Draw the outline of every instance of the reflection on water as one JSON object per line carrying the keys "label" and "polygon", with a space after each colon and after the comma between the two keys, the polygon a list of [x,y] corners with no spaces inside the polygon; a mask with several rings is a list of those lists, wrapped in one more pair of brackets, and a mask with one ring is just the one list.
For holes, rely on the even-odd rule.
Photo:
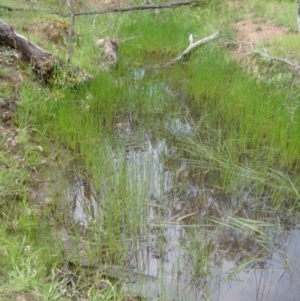
{"label": "reflection on water", "polygon": [[[297,300],[300,293],[300,274],[298,265],[300,250],[300,231],[295,229],[291,231],[284,241],[285,246],[282,246],[271,255],[268,250],[275,249],[274,244],[276,233],[270,234],[269,245],[257,244],[255,238],[243,234],[233,226],[220,225],[217,234],[213,233],[217,225],[209,225],[210,219],[224,219],[234,209],[236,213],[252,218],[252,205],[256,211],[260,209],[249,192],[242,193],[239,197],[235,196],[232,202],[226,195],[204,187],[191,179],[191,173],[186,162],[177,160],[173,167],[166,159],[172,154],[168,137],[160,139],[154,139],[150,130],[146,128],[136,134],[128,120],[125,127],[119,129],[119,137],[126,143],[126,172],[129,190],[134,190],[140,199],[147,202],[147,209],[137,244],[137,253],[129,255],[128,266],[148,277],[138,281],[124,283],[125,287],[153,300],[212,300],[216,301],[261,300]],[[79,179],[75,179],[71,187],[70,198],[73,204],[74,219],[84,227],[88,227],[88,223],[101,213],[97,199],[97,191]],[[175,119],[164,124],[172,135],[190,135],[193,130],[192,124]],[[124,158],[123,154],[115,153],[114,158],[116,181]],[[251,262],[238,272],[234,273],[237,266],[244,258]],[[262,201],[261,207],[266,205]]]}
{"label": "reflection on water", "polygon": [[70,179],[69,192],[69,197],[71,204],[73,215],[74,221],[78,223],[81,229],[87,229],[89,222],[99,216],[100,214],[97,202],[97,193],[95,189],[85,180],[80,178],[79,174],[75,174],[74,178]]}
{"label": "reflection on water", "polygon": [[281,300],[294,301],[299,300],[300,292],[300,256],[300,231],[296,229],[292,230],[286,241],[285,246],[282,250],[278,250],[273,254],[271,254],[271,258],[265,261],[257,262],[236,275],[234,280],[230,281],[226,281],[228,274],[235,266],[234,262],[224,260],[222,266],[222,270],[217,280],[212,285],[212,300],[233,301],[252,300],[263,301],[270,301]]}

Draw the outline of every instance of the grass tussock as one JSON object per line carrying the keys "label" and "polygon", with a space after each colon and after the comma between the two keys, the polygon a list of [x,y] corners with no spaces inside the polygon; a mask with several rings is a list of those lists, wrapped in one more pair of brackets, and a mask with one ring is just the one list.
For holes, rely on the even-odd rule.
{"label": "grass tussock", "polygon": [[[219,133],[219,143],[238,159],[241,154],[251,155],[252,151],[257,159],[261,158],[266,166],[276,166],[280,168],[297,168],[298,162],[298,150],[300,146],[297,137],[297,131],[299,127],[299,110],[297,110],[298,95],[294,92],[280,89],[276,90],[272,84],[257,81],[241,71],[235,62],[216,49],[207,48],[198,62],[202,67],[197,70],[191,69],[191,75],[193,79],[189,84],[189,92],[192,102],[201,110],[205,109],[205,115],[200,117],[199,127],[200,131],[205,133],[208,127]],[[239,151],[230,148],[234,144]],[[213,71],[215,67],[218,72]]]}

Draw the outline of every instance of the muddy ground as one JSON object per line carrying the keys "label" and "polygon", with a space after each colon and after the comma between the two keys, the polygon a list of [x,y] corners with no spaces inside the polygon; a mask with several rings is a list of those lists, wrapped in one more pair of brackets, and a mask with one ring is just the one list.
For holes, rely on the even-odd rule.
{"label": "muddy ground", "polygon": [[[243,66],[247,65],[251,60],[249,56],[253,50],[255,46],[260,44],[263,45],[264,41],[279,38],[285,36],[289,34],[289,29],[283,27],[279,27],[271,23],[264,23],[248,18],[243,20],[239,21],[232,25],[236,32],[236,41],[233,42],[237,45],[232,52],[233,56],[237,59],[239,63]],[[267,50],[267,48],[264,49]]]}

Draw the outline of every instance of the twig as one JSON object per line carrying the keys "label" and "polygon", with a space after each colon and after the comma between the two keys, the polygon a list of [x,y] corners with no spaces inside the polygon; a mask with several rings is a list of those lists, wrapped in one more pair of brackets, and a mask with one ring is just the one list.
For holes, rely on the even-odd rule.
{"label": "twig", "polygon": [[210,36],[207,37],[190,44],[188,48],[178,57],[175,60],[174,58],[174,62],[175,62],[182,59],[187,56],[190,52],[202,45],[207,43],[217,38],[219,34],[219,30],[218,29],[215,33]]}
{"label": "twig", "polygon": [[295,64],[288,60],[277,57],[271,56],[265,53],[256,51],[253,53],[258,54],[270,60],[274,60],[282,62],[288,65],[298,72],[300,72],[300,65]]}
{"label": "twig", "polygon": [[[189,0],[185,1],[171,2],[159,4],[144,4],[126,7],[116,8],[110,8],[102,10],[94,11],[92,11],[78,12],[74,14],[75,16],[90,15],[96,15],[112,13],[119,13],[138,10],[156,9],[175,8],[177,7],[200,3],[204,2],[204,0]],[[36,11],[41,11],[50,13],[58,15],[64,17],[69,17],[69,14],[66,14],[58,11],[54,11],[46,9],[40,9],[33,9]],[[0,8],[10,11],[20,11],[29,10],[33,8],[17,8],[17,9],[5,6],[0,5]]]}
{"label": "twig", "polygon": [[171,61],[154,65],[147,67],[147,69],[152,69],[161,67],[165,67],[170,66],[179,61],[185,58],[194,50],[202,45],[203,45],[215,39],[219,36],[219,31],[218,29],[215,33],[207,37],[190,44],[184,51],[183,53],[176,58]]}
{"label": "twig", "polygon": [[95,25],[96,19],[98,16],[98,14],[96,14],[95,18],[94,16],[93,24],[93,28],[95,28]]}
{"label": "twig", "polygon": [[247,46],[251,45],[250,46],[254,44],[252,43],[246,43],[238,41],[228,39],[224,38],[221,40],[224,41],[226,43],[228,44],[226,45],[236,45],[240,46],[243,45]]}
{"label": "twig", "polygon": [[[75,14],[76,16],[87,15],[91,15],[113,13],[119,13],[138,10],[157,9],[171,8],[175,8],[180,6],[184,6],[196,3],[200,3],[204,1],[202,0],[190,0],[186,1],[172,2],[160,4],[144,4],[133,6],[118,8],[110,8],[103,10],[97,11],[93,11],[79,12]],[[66,15],[60,14],[64,17]]]}
{"label": "twig", "polygon": [[142,36],[136,36],[134,37],[125,38],[119,39],[117,40],[118,44],[129,40],[136,39],[140,38]]}

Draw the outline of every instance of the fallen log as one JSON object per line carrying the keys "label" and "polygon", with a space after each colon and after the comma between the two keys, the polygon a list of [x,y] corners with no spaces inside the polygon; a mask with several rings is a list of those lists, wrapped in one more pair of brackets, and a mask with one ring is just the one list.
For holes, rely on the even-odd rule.
{"label": "fallen log", "polygon": [[19,51],[24,55],[26,59],[30,61],[33,69],[37,74],[40,79],[44,82],[49,82],[59,67],[59,69],[68,68],[71,74],[73,72],[80,76],[80,81],[83,81],[85,79],[86,75],[77,67],[69,65],[62,59],[43,49],[36,44],[31,41],[27,38],[15,32],[13,28],[9,26],[0,18],[0,44],[13,48]]}

